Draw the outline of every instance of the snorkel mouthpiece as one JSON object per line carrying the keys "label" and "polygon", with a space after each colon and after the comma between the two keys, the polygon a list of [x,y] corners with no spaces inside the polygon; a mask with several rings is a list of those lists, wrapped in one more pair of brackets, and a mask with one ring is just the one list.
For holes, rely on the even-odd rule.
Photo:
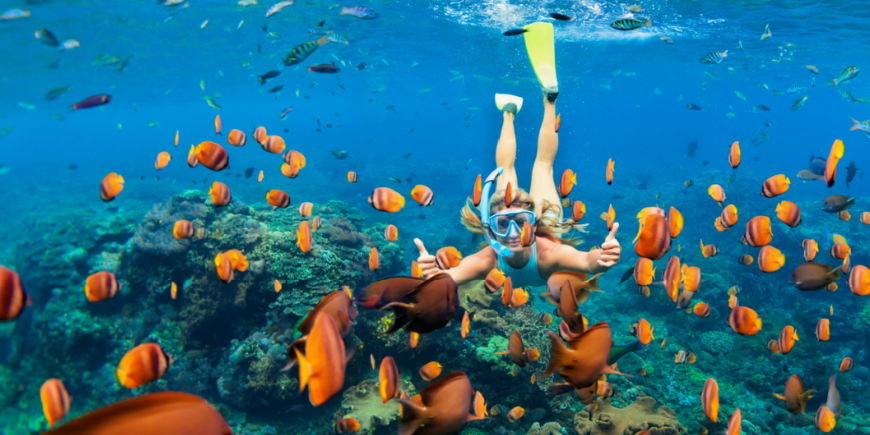
{"label": "snorkel mouthpiece", "polygon": [[510,250],[496,240],[491,234],[491,230],[489,221],[490,215],[490,202],[492,191],[496,182],[497,177],[504,171],[503,167],[498,167],[492,171],[486,179],[482,188],[482,201],[480,202],[479,209],[481,216],[481,221],[484,231],[484,235],[487,241],[497,254],[503,257],[510,257],[512,254]]}

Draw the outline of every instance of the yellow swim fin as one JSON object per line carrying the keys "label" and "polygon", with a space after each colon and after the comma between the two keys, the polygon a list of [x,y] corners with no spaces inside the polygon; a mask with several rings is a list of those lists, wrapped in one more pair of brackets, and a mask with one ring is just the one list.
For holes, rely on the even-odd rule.
{"label": "yellow swim fin", "polygon": [[546,96],[550,102],[554,102],[558,94],[558,83],[556,72],[554,41],[554,31],[551,23],[538,22],[524,26],[526,32],[523,34],[528,55],[533,68]]}

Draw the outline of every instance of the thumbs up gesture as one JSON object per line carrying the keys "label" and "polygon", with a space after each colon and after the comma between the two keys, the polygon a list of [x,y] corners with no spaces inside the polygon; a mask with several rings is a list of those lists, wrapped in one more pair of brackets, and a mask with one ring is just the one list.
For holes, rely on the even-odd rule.
{"label": "thumbs up gesture", "polygon": [[419,255],[417,262],[422,271],[424,278],[428,279],[435,275],[444,272],[436,266],[436,257],[429,254],[423,243],[419,238],[415,238],[414,241],[419,251]]}
{"label": "thumbs up gesture", "polygon": [[[615,222],[601,247],[600,259],[599,257],[598,262],[600,266],[609,268],[616,264],[619,261],[621,252],[621,247],[619,243],[616,239],[616,235],[619,225],[619,224]],[[422,244],[418,244],[418,246],[422,246]]]}

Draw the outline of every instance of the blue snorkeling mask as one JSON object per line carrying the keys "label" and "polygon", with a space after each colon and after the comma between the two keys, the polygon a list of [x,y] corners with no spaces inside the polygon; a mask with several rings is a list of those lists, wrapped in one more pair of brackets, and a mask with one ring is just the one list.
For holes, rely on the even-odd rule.
{"label": "blue snorkeling mask", "polygon": [[479,210],[481,215],[481,221],[487,241],[497,254],[505,257],[509,257],[513,254],[509,249],[495,239],[491,234],[495,234],[500,237],[505,237],[513,231],[519,234],[525,222],[529,222],[533,227],[536,222],[535,214],[531,211],[525,210],[519,211],[498,213],[494,215],[490,216],[490,202],[493,191],[495,187],[497,177],[503,172],[503,167],[497,167],[486,179],[482,187],[481,201],[479,206]]}

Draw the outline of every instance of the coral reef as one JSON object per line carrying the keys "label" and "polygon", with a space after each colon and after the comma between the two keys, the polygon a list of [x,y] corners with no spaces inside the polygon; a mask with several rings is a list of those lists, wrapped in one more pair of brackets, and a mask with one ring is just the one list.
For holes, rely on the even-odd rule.
{"label": "coral reef", "polygon": [[535,422],[525,435],[563,435],[562,429],[563,430],[562,426],[556,422],[550,422],[542,426],[537,422]]}
{"label": "coral reef", "polygon": [[648,396],[639,397],[629,406],[622,408],[615,408],[606,399],[597,398],[597,410],[591,419],[589,414],[591,406],[578,413],[574,418],[574,427],[579,435],[634,435],[644,430],[649,430],[651,435],[678,435],[687,433],[686,429],[679,423],[673,410],[664,405],[656,409],[656,400]]}
{"label": "coral reef", "polygon": [[[343,392],[340,409],[335,414],[335,420],[337,421],[343,418],[356,418],[359,422],[362,430],[366,431],[377,426],[386,426],[399,417],[399,405],[397,401],[393,400],[383,403],[379,392],[378,381],[374,379],[367,379]],[[417,394],[414,384],[403,378],[400,382],[400,391],[404,391],[409,397]]]}

